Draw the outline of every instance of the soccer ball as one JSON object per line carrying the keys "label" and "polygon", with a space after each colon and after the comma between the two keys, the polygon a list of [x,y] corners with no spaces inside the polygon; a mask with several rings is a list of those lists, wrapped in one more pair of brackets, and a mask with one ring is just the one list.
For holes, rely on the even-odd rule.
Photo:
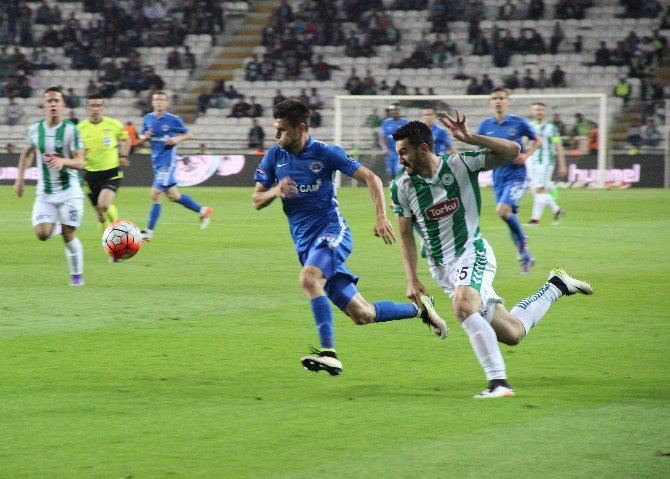
{"label": "soccer ball", "polygon": [[141,245],[141,233],[138,227],[133,223],[127,220],[118,220],[107,226],[102,236],[102,245],[106,252],[114,259],[128,259],[134,256],[138,252]]}

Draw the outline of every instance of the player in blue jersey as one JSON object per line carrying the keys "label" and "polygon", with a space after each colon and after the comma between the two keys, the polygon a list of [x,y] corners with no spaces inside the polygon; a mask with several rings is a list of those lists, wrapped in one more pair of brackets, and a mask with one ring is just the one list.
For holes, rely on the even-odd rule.
{"label": "player in blue jersey", "polygon": [[379,142],[380,146],[384,152],[385,157],[386,171],[390,180],[393,180],[400,170],[398,155],[395,149],[395,141],[392,136],[397,129],[410,121],[407,118],[401,117],[400,108],[398,104],[392,104],[387,109],[389,117],[384,120],[381,125],[379,135]]}
{"label": "player in blue jersey", "polygon": [[428,107],[423,109],[422,116],[422,122],[429,126],[434,139],[434,152],[439,156],[447,154],[457,154],[458,152],[452,141],[450,140],[448,131],[437,123],[437,113],[435,107]]}
{"label": "player in blue jersey", "polygon": [[177,163],[177,144],[193,138],[193,134],[189,132],[182,119],[178,116],[168,112],[169,100],[167,94],[162,91],[156,91],[152,97],[153,112],[145,115],[141,133],[139,137],[140,141],[150,140],[152,164],[155,176],[151,193],[152,204],[146,229],[142,231],[142,241],[152,241],[154,229],[162,210],[163,193],[165,193],[170,201],[176,202],[198,214],[200,218],[201,228],[205,229],[209,224],[212,208],[206,206],[202,206],[189,196],[179,192],[175,175]]}
{"label": "player in blue jersey", "polygon": [[[527,247],[527,238],[517,218],[518,206],[526,187],[526,169],[524,163],[527,157],[540,147],[541,141],[537,136],[534,129],[526,119],[508,113],[509,107],[509,96],[507,90],[501,87],[496,87],[490,93],[490,103],[494,114],[480,123],[475,133],[482,135],[497,137],[513,141],[519,144],[522,151],[516,160],[493,170],[493,190],[496,203],[496,213],[508,226],[518,252],[517,257],[521,263],[522,274],[529,272],[535,261]],[[523,141],[524,137],[533,142],[525,152]]]}
{"label": "player in blue jersey", "polygon": [[332,375],[342,374],[342,366],[334,349],[333,315],[329,300],[359,325],[409,318],[420,317],[443,339],[447,333],[447,325],[433,307],[431,299],[426,296],[421,297],[421,309],[413,303],[396,303],[389,301],[367,302],[355,287],[359,277],[349,272],[345,262],[352,249],[351,232],[339,210],[333,178],[337,170],[367,185],[375,207],[376,221],[372,231],[388,245],[397,239],[386,213],[381,179],[345,153],[342,148],[321,142],[309,135],[309,108],[297,99],[290,99],[277,104],[273,110],[277,144],[267,151],[254,175],[256,183],[252,198],[253,206],[258,210],[267,206],[276,198],[281,198],[283,209],[288,218],[291,235],[302,267],[299,278],[301,287],[309,299],[318,332],[321,348],[300,359],[305,369],[317,372],[323,369]]}

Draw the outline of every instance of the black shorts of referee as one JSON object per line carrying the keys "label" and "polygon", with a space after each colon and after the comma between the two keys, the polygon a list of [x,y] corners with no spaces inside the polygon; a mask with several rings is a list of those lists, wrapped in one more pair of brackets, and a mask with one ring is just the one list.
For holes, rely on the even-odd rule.
{"label": "black shorts of referee", "polygon": [[118,168],[111,168],[113,169],[98,171],[85,171],[84,178],[88,187],[88,196],[93,206],[97,206],[98,197],[103,189],[107,189],[116,192],[120,186],[123,175]]}

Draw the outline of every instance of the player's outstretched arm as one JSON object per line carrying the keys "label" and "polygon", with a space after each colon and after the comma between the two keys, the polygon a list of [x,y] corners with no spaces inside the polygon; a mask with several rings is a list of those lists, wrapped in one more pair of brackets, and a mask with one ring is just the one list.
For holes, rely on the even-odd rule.
{"label": "player's outstretched arm", "polygon": [[429,294],[424,286],[419,279],[417,273],[417,250],[412,225],[412,219],[407,217],[398,217],[399,239],[402,260],[406,276],[407,284],[406,296],[417,305],[422,305],[420,296]]}
{"label": "player's outstretched arm", "polygon": [[376,220],[373,230],[374,236],[381,237],[386,244],[391,244],[396,241],[395,233],[391,224],[386,215],[386,206],[384,200],[383,185],[381,179],[368,168],[362,166],[355,171],[352,177],[358,181],[366,183],[375,208]]}
{"label": "player's outstretched arm", "polygon": [[471,133],[467,125],[465,115],[461,116],[459,111],[455,109],[455,118],[453,118],[444,111],[439,117],[439,120],[445,127],[449,129],[455,138],[465,143],[485,148],[489,150],[486,160],[486,168],[491,169],[517,159],[521,150],[518,143],[503,139],[475,134]]}
{"label": "player's outstretched arm", "polygon": [[35,147],[30,146],[26,146],[22,151],[20,155],[19,161],[17,166],[18,170],[14,185],[14,190],[18,197],[22,197],[24,192],[24,178],[26,169],[32,164],[34,157]]}
{"label": "player's outstretched arm", "polygon": [[165,141],[166,146],[167,145],[174,145],[194,138],[194,135],[190,132],[186,132],[188,133],[181,134],[174,137],[167,138]]}

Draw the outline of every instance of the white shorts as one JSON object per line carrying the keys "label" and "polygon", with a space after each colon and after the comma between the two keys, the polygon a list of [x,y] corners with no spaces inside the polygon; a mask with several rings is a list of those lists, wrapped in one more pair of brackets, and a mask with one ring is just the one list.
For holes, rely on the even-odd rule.
{"label": "white shorts", "polygon": [[479,292],[482,302],[479,312],[490,323],[493,319],[496,304],[503,304],[504,300],[494,291],[493,284],[497,268],[496,259],[492,249],[485,239],[480,238],[468,245],[462,255],[449,264],[430,267],[431,275],[435,281],[450,298],[453,296],[455,287],[463,285],[472,287]]}
{"label": "white shorts", "polygon": [[552,185],[552,181],[555,165],[553,164],[539,164],[533,163],[527,165],[527,175],[530,181],[530,185],[533,191],[538,188],[551,189]]}
{"label": "white shorts", "polygon": [[42,223],[58,223],[77,228],[81,226],[84,210],[84,197],[65,199],[61,201],[53,202],[49,201],[44,197],[37,197],[33,205],[32,216],[32,225],[35,226]]}

